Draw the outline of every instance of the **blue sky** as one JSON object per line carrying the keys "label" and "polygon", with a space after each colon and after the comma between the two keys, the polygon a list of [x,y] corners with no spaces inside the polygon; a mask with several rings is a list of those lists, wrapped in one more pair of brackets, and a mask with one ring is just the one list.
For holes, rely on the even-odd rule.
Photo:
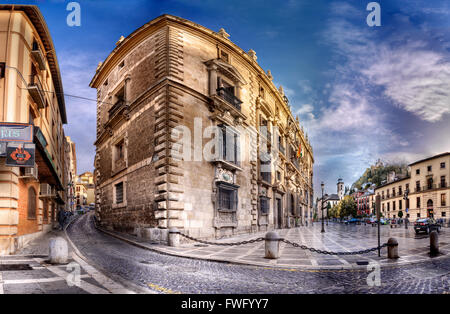
{"label": "blue sky", "polygon": [[[283,85],[292,105],[292,110],[311,139],[315,157],[314,182],[317,196],[321,180],[325,182],[327,192],[335,192],[338,177],[343,177],[345,184],[352,184],[369,165],[379,158],[386,161],[402,161],[411,162],[420,158],[450,150],[450,1],[387,0],[377,1],[381,6],[381,27],[369,27],[366,23],[368,0],[338,1],[313,0],[285,1],[214,1],[210,0],[122,1],[91,0],[78,2],[81,6],[81,27],[69,27],[66,23],[68,1],[19,1],[15,3],[37,4],[45,17],[54,41],[62,73],[65,93],[96,99],[96,93],[88,85],[99,62],[106,58],[121,35],[125,36],[152,19],[164,13],[180,16],[216,31],[223,27],[231,35],[230,39],[246,51],[255,50],[262,69],[271,70],[276,85]],[[96,111],[96,103],[67,97],[66,101],[69,123],[65,129],[77,144],[79,173],[93,169]]]}

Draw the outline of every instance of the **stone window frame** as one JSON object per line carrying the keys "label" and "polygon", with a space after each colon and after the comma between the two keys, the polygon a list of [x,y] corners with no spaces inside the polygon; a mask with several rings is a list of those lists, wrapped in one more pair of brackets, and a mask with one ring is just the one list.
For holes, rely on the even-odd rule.
{"label": "stone window frame", "polygon": [[[258,209],[260,213],[260,215],[267,216],[269,215],[270,211],[270,202],[271,198],[267,196],[261,195],[258,198]],[[264,211],[262,205],[263,204],[262,200],[264,200],[266,203],[266,208]]]}
{"label": "stone window frame", "polygon": [[[220,181],[216,183],[216,206],[217,211],[225,213],[228,212],[236,213],[238,209],[239,203],[239,198],[238,194],[239,186],[234,184]],[[221,208],[221,191],[223,190],[232,191],[233,195],[232,206],[232,208]]]}
{"label": "stone window frame", "polygon": [[[111,152],[111,165],[112,173],[117,173],[117,172],[127,168],[128,166],[128,132],[122,133],[124,134],[119,135],[112,140],[111,147],[112,147]],[[121,159],[117,159],[117,146],[121,143],[123,143],[123,158]],[[117,168],[117,162],[121,160],[123,159],[124,164],[124,168],[118,169]]]}
{"label": "stone window frame", "polygon": [[[230,125],[224,123],[218,124],[219,132],[219,138],[218,136],[219,141],[218,146],[219,144],[219,149],[218,160],[221,161],[240,167],[242,163],[242,153],[241,146],[242,142],[241,138],[242,134],[236,129]],[[224,152],[224,136],[227,140],[228,135],[232,135],[234,144],[232,150],[234,161],[228,160],[227,153],[229,150],[226,145],[226,149]],[[225,146],[227,143],[225,140]]]}
{"label": "stone window frame", "polygon": [[[118,179],[111,183],[112,187],[113,201],[112,207],[113,209],[125,207],[127,206],[127,177],[125,176],[119,179]],[[121,203],[116,203],[116,186],[121,183],[123,184],[123,202]]]}

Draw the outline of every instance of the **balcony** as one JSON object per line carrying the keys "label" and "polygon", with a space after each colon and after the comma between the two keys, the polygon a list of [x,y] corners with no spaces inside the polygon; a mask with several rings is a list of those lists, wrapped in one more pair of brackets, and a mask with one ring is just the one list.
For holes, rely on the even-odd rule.
{"label": "balcony", "polygon": [[46,69],[45,62],[45,58],[37,42],[33,42],[32,50],[31,53],[38,64],[40,70],[44,70]]}
{"label": "balcony", "polygon": [[421,187],[420,186],[416,186],[415,188],[415,192],[420,192],[421,191]]}
{"label": "balcony", "polygon": [[42,85],[38,76],[36,75],[31,75],[30,77],[30,81],[27,88],[30,94],[34,101],[37,105],[39,109],[41,109],[45,108],[45,100],[44,91],[42,87]]}
{"label": "balcony", "polygon": [[124,100],[120,99],[122,100],[117,101],[108,111],[109,115],[110,120],[118,110],[119,111],[125,104]]}
{"label": "balcony", "polygon": [[233,94],[230,91],[223,87],[217,89],[217,95],[238,110],[241,111],[241,107],[242,101],[239,99]]}
{"label": "balcony", "polygon": [[424,190],[431,190],[436,189],[436,184],[430,184],[425,187],[424,186]]}
{"label": "balcony", "polygon": [[298,160],[296,157],[292,157],[294,158],[291,158],[291,161],[296,168],[298,169],[300,168]]}
{"label": "balcony", "polygon": [[442,182],[439,184],[439,188],[446,188],[448,186],[447,183],[448,182]]}

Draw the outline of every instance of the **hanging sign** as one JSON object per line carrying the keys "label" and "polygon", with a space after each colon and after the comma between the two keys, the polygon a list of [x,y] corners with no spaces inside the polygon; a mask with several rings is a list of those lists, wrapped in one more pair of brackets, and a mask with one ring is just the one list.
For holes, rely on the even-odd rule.
{"label": "hanging sign", "polygon": [[35,167],[35,144],[21,143],[17,143],[11,142],[7,144],[6,153],[6,166],[17,167]]}
{"label": "hanging sign", "polygon": [[14,142],[33,143],[33,125],[29,124],[17,123],[0,123],[0,142]]}

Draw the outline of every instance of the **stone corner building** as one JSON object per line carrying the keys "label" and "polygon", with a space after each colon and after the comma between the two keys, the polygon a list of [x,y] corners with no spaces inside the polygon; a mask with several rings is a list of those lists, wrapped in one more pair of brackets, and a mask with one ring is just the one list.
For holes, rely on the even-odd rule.
{"label": "stone corner building", "polygon": [[[171,15],[162,15],[117,42],[114,50],[98,68],[90,86],[98,90],[97,131],[95,169],[96,193],[96,215],[104,227],[131,233],[138,228],[163,228],[177,227],[192,236],[210,238],[302,225],[312,218],[312,200],[313,152],[307,137],[292,114],[283,90],[274,86],[270,71],[265,72],[258,64],[255,51],[245,52],[229,40],[229,35],[222,29],[217,33],[194,23]],[[213,137],[219,144],[212,160],[205,159],[202,153]],[[180,137],[191,139],[188,148],[180,144]],[[208,127],[216,126],[219,132],[208,135]],[[183,132],[177,131],[180,126],[185,127]]]}

